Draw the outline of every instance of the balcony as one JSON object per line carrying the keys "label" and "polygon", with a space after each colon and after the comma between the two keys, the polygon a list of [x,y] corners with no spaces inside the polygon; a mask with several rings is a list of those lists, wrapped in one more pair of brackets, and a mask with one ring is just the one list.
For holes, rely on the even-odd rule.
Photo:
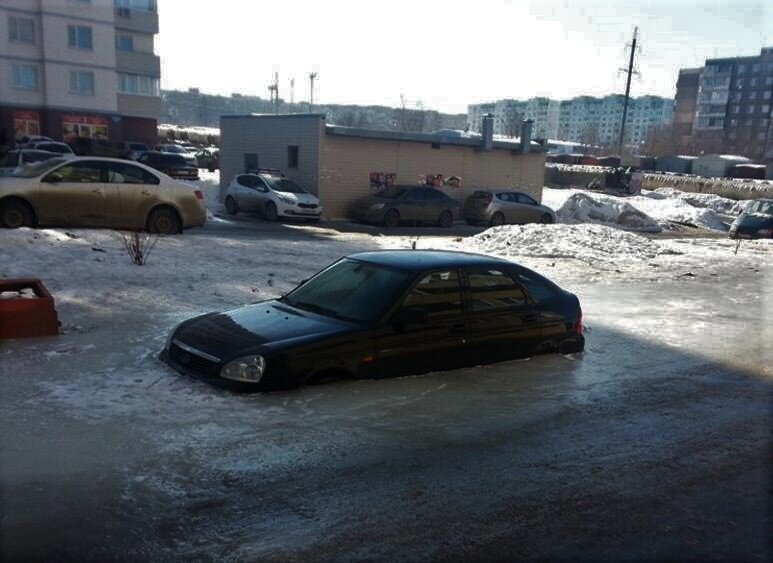
{"label": "balcony", "polygon": [[115,7],[115,28],[130,31],[143,33],[156,34],[159,32],[159,23],[157,11],[140,10],[122,7]]}
{"label": "balcony", "polygon": [[160,97],[117,93],[117,109],[120,114],[126,116],[156,119],[160,116],[162,108],[162,101]]}
{"label": "balcony", "polygon": [[116,68],[118,72],[137,74],[158,77],[160,76],[160,58],[152,53],[147,53],[132,51],[126,51],[116,50]]}

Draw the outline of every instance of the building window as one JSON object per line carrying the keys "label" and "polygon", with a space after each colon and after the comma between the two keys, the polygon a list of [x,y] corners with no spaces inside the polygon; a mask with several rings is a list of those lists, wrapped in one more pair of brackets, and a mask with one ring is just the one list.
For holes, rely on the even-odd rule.
{"label": "building window", "polygon": [[736,119],[730,119],[730,126],[732,127],[736,127],[738,124],[738,120]]}
{"label": "building window", "polygon": [[761,110],[763,114],[767,114],[770,110],[770,105],[768,104],[764,104],[761,106]]}
{"label": "building window", "polygon": [[[773,85],[773,76],[769,76],[765,78],[765,85]],[[771,70],[773,70],[772,68]]]}
{"label": "building window", "polygon": [[9,16],[8,18],[9,40],[24,43],[35,44],[35,27],[33,19],[13,16]]}
{"label": "building window", "polygon": [[71,70],[69,77],[69,91],[73,94],[93,96],[94,94],[94,73],[91,71]]}
{"label": "building window", "polygon": [[760,68],[760,64],[756,63],[752,65],[752,72],[755,73],[759,72]]}
{"label": "building window", "polygon": [[129,35],[117,34],[116,37],[116,49],[123,51],[134,51],[133,36]]}
{"label": "building window", "polygon": [[757,98],[756,97],[757,92],[755,91],[751,91],[748,96],[749,100],[753,100]]}
{"label": "building window", "polygon": [[121,93],[150,96],[159,96],[159,78],[145,75],[122,73],[118,73],[118,91]]}
{"label": "building window", "polygon": [[11,64],[12,83],[13,87],[18,89],[33,90],[38,90],[38,70],[36,66],[23,64]]}
{"label": "building window", "polygon": [[739,64],[738,67],[738,73],[744,73],[746,69],[746,66],[743,64]]}
{"label": "building window", "polygon": [[130,10],[144,11],[157,12],[157,4],[156,0],[114,0],[114,7],[121,9]]}
{"label": "building window", "polygon": [[72,48],[93,49],[92,30],[90,26],[72,25],[68,25],[68,45]]}
{"label": "building window", "polygon": [[750,80],[750,86],[753,87],[757,85],[758,83],[758,78],[756,77],[752,77]]}
{"label": "building window", "polygon": [[293,169],[297,169],[299,164],[299,147],[292,145],[287,147],[287,167]]}

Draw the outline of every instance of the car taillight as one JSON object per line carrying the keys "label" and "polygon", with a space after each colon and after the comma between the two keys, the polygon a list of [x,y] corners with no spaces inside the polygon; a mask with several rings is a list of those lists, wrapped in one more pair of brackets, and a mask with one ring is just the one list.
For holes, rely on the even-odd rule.
{"label": "car taillight", "polygon": [[582,312],[580,309],[577,320],[575,328],[575,331],[577,335],[582,336],[583,331],[582,316]]}
{"label": "car taillight", "polygon": [[197,199],[201,200],[205,199],[201,190],[195,190],[194,192]]}

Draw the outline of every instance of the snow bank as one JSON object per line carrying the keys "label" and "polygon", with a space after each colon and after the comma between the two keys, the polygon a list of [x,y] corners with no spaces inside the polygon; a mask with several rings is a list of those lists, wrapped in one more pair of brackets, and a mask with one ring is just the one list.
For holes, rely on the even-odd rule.
{"label": "snow bank", "polygon": [[714,194],[685,192],[669,187],[659,188],[653,191],[643,191],[641,195],[655,199],[663,199],[668,198],[681,200],[694,207],[699,208],[706,208],[722,214],[733,215],[737,215],[742,212],[745,202],[741,202]]}
{"label": "snow bank", "polygon": [[656,220],[632,205],[626,199],[617,197],[583,193],[573,193],[556,212],[560,221],[567,223],[595,223],[613,225],[627,229],[650,232],[660,232],[662,229]]}
{"label": "snow bank", "polygon": [[571,225],[557,224],[552,225],[530,224],[528,225],[508,225],[491,228],[477,235],[461,240],[460,249],[469,251],[495,255],[507,258],[525,257],[575,259],[589,264],[618,262],[622,260],[639,260],[650,259],[663,254],[673,254],[674,252],[643,236],[602,225],[580,224]]}

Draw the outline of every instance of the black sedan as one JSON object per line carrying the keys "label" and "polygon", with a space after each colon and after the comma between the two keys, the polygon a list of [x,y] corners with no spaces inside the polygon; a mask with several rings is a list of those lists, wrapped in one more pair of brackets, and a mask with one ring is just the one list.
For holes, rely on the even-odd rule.
{"label": "black sedan", "polygon": [[397,185],[390,187],[375,194],[355,201],[350,212],[351,217],[359,222],[382,224],[388,227],[396,227],[400,222],[423,223],[430,223],[442,227],[450,227],[459,215],[460,203],[437,188],[424,186]]}
{"label": "black sedan", "polygon": [[583,351],[582,312],[577,297],[533,271],[511,262],[483,255],[443,251],[396,250],[359,253],[342,258],[279,299],[255,303],[227,312],[206,314],[183,322],[170,333],[161,358],[178,371],[226,387],[244,390],[272,390],[294,388],[308,381],[338,377],[375,378],[423,373],[502,361],[552,351],[567,353]]}

